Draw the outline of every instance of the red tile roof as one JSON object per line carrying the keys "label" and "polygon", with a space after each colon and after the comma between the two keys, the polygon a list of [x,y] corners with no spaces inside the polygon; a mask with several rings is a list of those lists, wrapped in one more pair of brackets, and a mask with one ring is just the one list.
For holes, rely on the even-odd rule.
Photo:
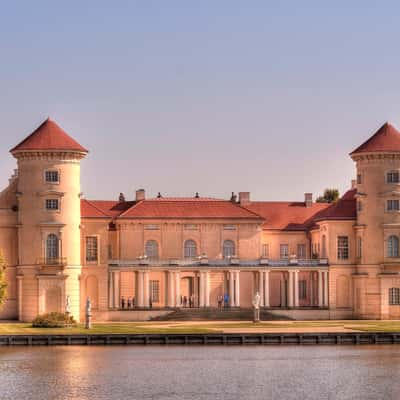
{"label": "red tile roof", "polygon": [[360,146],[349,154],[352,155],[357,153],[378,152],[400,152],[400,132],[394,127],[390,123],[386,122],[376,133]]}
{"label": "red tile roof", "polygon": [[81,199],[81,218],[114,218],[119,216],[133,205],[136,203],[132,202],[107,201],[99,200],[91,200]]}
{"label": "red tile roof", "polygon": [[11,153],[19,151],[32,150],[60,150],[75,151],[87,153],[88,151],[72,138],[61,128],[53,121],[49,119],[47,119],[31,134],[11,150]]}
{"label": "red tile roof", "polygon": [[265,219],[263,226],[264,229],[278,230],[297,231],[307,230],[312,223],[314,217],[323,210],[330,206],[329,204],[323,203],[313,203],[311,207],[306,207],[304,202],[261,202],[255,201],[246,206],[246,208],[255,213],[261,216]]}
{"label": "red tile roof", "polygon": [[221,218],[262,219],[260,216],[244,208],[237,204],[230,201],[205,198],[185,198],[177,199],[161,198],[159,199],[152,199],[141,201],[136,204],[120,216],[124,218]]}
{"label": "red tile roof", "polygon": [[356,200],[355,196],[357,191],[355,189],[351,189],[344,194],[337,202],[330,204],[327,208],[317,215],[315,216],[314,221],[327,220],[355,219],[356,219],[357,215],[356,206]]}

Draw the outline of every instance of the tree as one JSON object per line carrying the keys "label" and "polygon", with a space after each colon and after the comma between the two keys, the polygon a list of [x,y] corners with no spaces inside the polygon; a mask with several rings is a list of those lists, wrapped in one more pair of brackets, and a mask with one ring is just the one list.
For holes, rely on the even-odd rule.
{"label": "tree", "polygon": [[4,257],[2,252],[0,249],[0,306],[5,302],[6,296],[6,290],[7,286],[5,274],[6,265]]}
{"label": "tree", "polygon": [[331,189],[327,188],[329,189],[325,189],[323,196],[319,196],[316,200],[316,202],[321,203],[331,203],[336,202],[339,198],[339,193],[338,189]]}

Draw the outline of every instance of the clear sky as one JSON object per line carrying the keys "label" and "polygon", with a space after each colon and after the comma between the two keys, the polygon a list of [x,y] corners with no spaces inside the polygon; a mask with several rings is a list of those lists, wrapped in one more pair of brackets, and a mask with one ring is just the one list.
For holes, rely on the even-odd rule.
{"label": "clear sky", "polygon": [[254,200],[300,200],[307,190],[318,194],[326,187],[337,187],[343,193],[355,174],[348,153],[365,140],[387,120],[400,127],[400,3],[396,1],[245,1],[225,0],[59,1],[0,1],[0,186],[4,187],[16,163],[7,151],[49,116],[92,152],[82,164],[82,190],[87,198],[116,199],[120,191],[131,199],[136,188],[145,188],[150,196],[158,194],[191,196],[197,191],[204,196],[229,197],[232,191],[250,191]]}

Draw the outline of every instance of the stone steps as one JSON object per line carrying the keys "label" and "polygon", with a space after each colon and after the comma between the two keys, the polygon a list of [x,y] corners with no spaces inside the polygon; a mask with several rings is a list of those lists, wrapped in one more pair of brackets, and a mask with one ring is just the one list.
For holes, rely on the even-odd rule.
{"label": "stone steps", "polygon": [[[172,311],[166,315],[154,317],[150,320],[155,321],[185,321],[208,320],[246,320],[248,321],[253,319],[253,310],[251,309],[234,308],[224,309],[221,311],[216,308],[180,308]],[[260,310],[260,320],[292,320],[288,316],[273,314],[266,310]]]}

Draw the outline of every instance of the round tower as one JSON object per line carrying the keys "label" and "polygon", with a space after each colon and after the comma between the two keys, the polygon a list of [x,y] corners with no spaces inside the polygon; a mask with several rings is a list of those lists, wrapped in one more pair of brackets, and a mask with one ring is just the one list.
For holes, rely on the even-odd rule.
{"label": "round tower", "polygon": [[79,279],[81,270],[80,215],[80,161],[89,152],[63,131],[55,122],[47,119],[27,138],[10,151],[17,160],[18,166],[18,217],[19,235],[18,254],[19,318],[24,321],[31,320],[37,315],[53,311],[66,312],[67,297],[69,301],[71,314],[79,321],[80,299],[80,288]]}
{"label": "round tower", "polygon": [[355,283],[355,311],[358,316],[369,318],[381,318],[387,315],[388,296],[385,289],[383,291],[384,276],[388,277],[392,273],[397,273],[400,268],[400,173],[400,133],[390,123],[385,123],[374,135],[350,154],[351,158],[356,162],[357,176],[357,216],[355,249],[357,258],[357,271]]}

